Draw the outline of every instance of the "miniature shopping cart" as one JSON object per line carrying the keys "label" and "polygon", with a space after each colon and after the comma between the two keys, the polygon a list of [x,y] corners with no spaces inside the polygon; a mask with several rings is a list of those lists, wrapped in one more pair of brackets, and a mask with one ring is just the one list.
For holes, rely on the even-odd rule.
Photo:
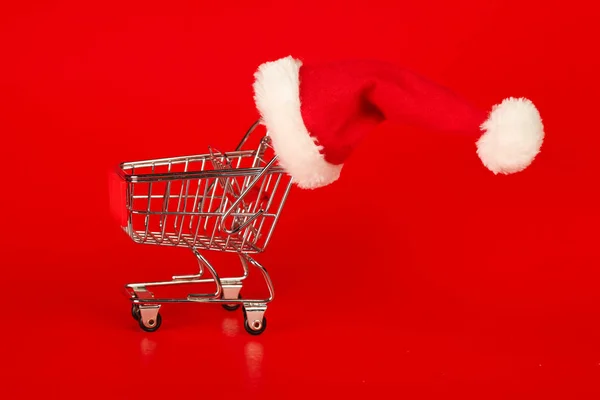
{"label": "miniature shopping cart", "polygon": [[[160,306],[166,303],[218,303],[231,312],[242,306],[246,331],[255,335],[262,333],[268,324],[264,315],[274,296],[273,285],[266,269],[249,255],[264,251],[270,240],[292,185],[292,180],[276,163],[277,158],[270,143],[268,133],[261,137],[255,150],[241,150],[260,122],[256,121],[245,134],[235,151],[222,153],[210,146],[207,154],[121,163],[118,171],[121,199],[119,204],[123,229],[135,243],[190,248],[197,259],[199,268],[198,274],[177,276],[167,281],[128,284],[124,287],[132,303],[132,315],[144,331],[153,332],[161,326]],[[236,253],[241,263],[243,273],[233,277],[222,277],[210,262],[201,254],[206,251]],[[206,284],[215,289],[205,293],[191,293],[181,298],[159,298],[149,289],[153,287],[184,284]],[[242,299],[240,291],[251,271],[260,271],[269,293],[268,297],[257,299]]]}

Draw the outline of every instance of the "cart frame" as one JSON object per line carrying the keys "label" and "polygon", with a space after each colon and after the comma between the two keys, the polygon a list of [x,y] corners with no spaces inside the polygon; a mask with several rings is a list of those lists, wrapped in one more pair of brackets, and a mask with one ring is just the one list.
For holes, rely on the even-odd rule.
{"label": "cart frame", "polygon": [[[265,267],[249,255],[263,252],[270,240],[293,183],[291,177],[280,167],[275,165],[278,155],[267,158],[266,153],[273,150],[268,133],[262,137],[256,149],[242,150],[243,146],[259,124],[259,119],[248,129],[233,152],[221,153],[209,147],[209,153],[197,155],[120,163],[117,173],[121,187],[121,208],[125,200],[122,228],[135,243],[190,248],[198,263],[198,273],[191,275],[175,275],[169,280],[125,284],[125,291],[132,304],[130,313],[144,331],[154,332],[162,325],[162,318],[159,311],[162,305],[168,303],[217,303],[230,312],[242,307],[246,332],[255,335],[261,334],[267,327],[265,313],[275,294],[272,281]],[[217,251],[237,254],[244,274],[223,278],[200,251]],[[188,294],[185,298],[156,297],[150,288],[183,284],[214,284],[214,291]],[[242,286],[253,270],[260,271],[268,292],[267,297],[245,299],[241,297]],[[252,162],[248,167],[242,162]],[[153,222],[159,229],[152,229]]]}

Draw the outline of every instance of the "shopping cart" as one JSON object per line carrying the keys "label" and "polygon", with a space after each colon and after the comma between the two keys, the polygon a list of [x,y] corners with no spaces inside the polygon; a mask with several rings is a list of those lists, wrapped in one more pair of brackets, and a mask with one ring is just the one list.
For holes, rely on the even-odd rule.
{"label": "shopping cart", "polygon": [[[122,228],[135,243],[190,248],[197,259],[199,267],[198,274],[175,276],[166,281],[126,284],[125,290],[132,303],[131,313],[144,331],[153,332],[160,328],[162,319],[159,310],[163,303],[218,303],[231,312],[242,306],[246,332],[255,335],[261,334],[267,327],[265,312],[274,295],[273,285],[267,270],[250,255],[264,251],[270,240],[292,185],[292,180],[276,162],[277,158],[270,143],[268,133],[259,139],[256,150],[241,150],[261,121],[256,121],[245,134],[235,151],[222,153],[210,147],[207,154],[121,163],[118,170],[121,198],[119,203]],[[243,275],[231,277],[220,276],[212,264],[202,255],[204,251],[236,253],[241,263]],[[152,287],[184,284],[208,284],[215,289],[205,293],[192,293],[180,298],[158,298],[150,291]],[[251,270],[260,271],[268,290],[268,297],[257,299],[242,299],[240,291]]]}

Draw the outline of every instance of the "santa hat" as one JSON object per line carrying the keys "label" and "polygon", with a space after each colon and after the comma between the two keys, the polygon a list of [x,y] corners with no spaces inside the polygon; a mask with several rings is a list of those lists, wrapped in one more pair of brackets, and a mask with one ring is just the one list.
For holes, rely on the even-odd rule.
{"label": "santa hat", "polygon": [[290,56],[260,65],[256,72],[253,86],[256,105],[269,135],[280,164],[301,188],[316,188],[328,185],[338,179],[344,163],[363,138],[380,123],[386,120],[410,124],[430,131],[465,134],[473,138],[476,152],[484,166],[495,174],[509,174],[521,171],[528,167],[539,152],[544,138],[544,129],[538,111],[531,101],[523,98],[507,98],[487,111],[480,110],[455,93],[410,71],[388,63],[375,61],[343,61],[318,65],[306,65]]}

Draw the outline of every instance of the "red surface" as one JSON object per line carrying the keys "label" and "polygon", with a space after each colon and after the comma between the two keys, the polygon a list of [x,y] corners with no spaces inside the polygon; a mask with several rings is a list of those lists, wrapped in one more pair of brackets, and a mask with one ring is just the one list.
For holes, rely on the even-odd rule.
{"label": "red surface", "polygon": [[[4,2],[0,11],[0,125],[3,172],[1,206],[2,325],[0,391],[2,398],[196,398],[215,395],[221,398],[507,398],[597,398],[600,373],[600,319],[597,170],[598,26],[591,2],[463,1],[453,2],[343,2],[216,2],[212,4],[108,2]],[[278,294],[268,311],[269,327],[262,337],[250,337],[241,330],[241,313],[229,314],[216,305],[165,306],[162,329],[151,335],[138,330],[120,288],[126,282],[157,279],[194,271],[194,257],[187,251],[133,245],[111,217],[106,172],[121,160],[204,152],[207,145],[230,149],[256,116],[251,95],[252,73],[259,63],[289,54],[313,60],[368,56],[401,63],[459,91],[478,104],[489,104],[506,95],[530,97],[540,109],[548,135],[541,155],[526,173],[498,178],[484,171],[469,144],[398,127],[384,126],[364,142],[335,185],[312,192],[293,191],[268,251],[259,258],[270,270]],[[215,256],[215,264],[228,258]]]}

